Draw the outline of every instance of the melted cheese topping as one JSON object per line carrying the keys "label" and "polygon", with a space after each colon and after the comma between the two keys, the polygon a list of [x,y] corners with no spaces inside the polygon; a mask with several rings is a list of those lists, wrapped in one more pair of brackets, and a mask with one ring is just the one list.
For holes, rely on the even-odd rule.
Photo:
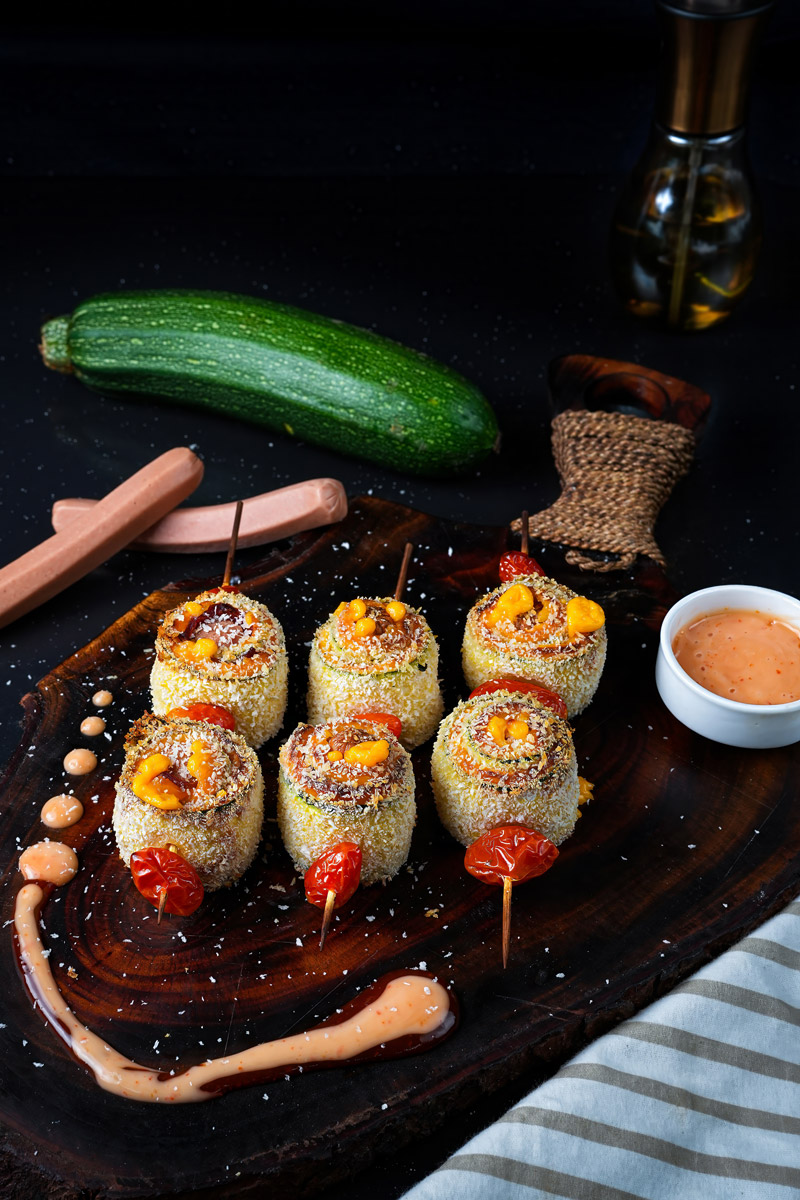
{"label": "melted cheese topping", "polygon": [[[384,725],[351,718],[343,718],[318,725],[300,725],[280,750],[280,763],[289,781],[304,798],[316,803],[343,805],[377,806],[406,782],[409,770],[409,756]],[[381,742],[379,754],[373,749]]]}

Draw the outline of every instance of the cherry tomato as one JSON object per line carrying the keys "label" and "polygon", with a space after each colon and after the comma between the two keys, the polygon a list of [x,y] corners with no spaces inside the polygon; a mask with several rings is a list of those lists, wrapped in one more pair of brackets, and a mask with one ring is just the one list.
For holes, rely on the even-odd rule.
{"label": "cherry tomato", "polygon": [[222,705],[198,702],[170,709],[166,714],[168,718],[174,717],[191,719],[217,725],[231,731],[235,730],[235,719],[232,713]]}
{"label": "cherry tomato", "polygon": [[500,582],[507,582],[519,577],[534,575],[544,576],[546,573],[539,563],[532,557],[519,551],[503,553],[499,561],[498,570]]}
{"label": "cherry tomato", "polygon": [[306,897],[309,902],[319,907],[325,907],[328,891],[334,891],[336,896],[334,907],[339,908],[351,898],[359,885],[362,861],[362,850],[356,843],[343,842],[334,846],[313,862],[306,872],[304,878]]}
{"label": "cherry tomato", "polygon": [[464,864],[468,872],[485,883],[502,885],[505,878],[510,878],[515,883],[521,883],[543,873],[551,867],[559,853],[555,845],[540,833],[520,825],[507,825],[494,828],[483,834],[466,850]]}
{"label": "cherry tomato", "polygon": [[567,719],[567,706],[561,697],[556,693],[533,681],[528,680],[513,676],[507,676],[486,681],[474,689],[470,694],[470,699],[482,695],[486,695],[503,690],[528,694],[553,711],[563,719]]}
{"label": "cherry tomato", "polygon": [[386,726],[397,739],[400,739],[402,732],[402,723],[400,719],[393,714],[381,712],[366,712],[362,713],[354,714],[352,719],[359,720],[372,721]]}
{"label": "cherry tomato", "polygon": [[204,895],[204,887],[195,869],[179,854],[164,846],[136,851],[131,855],[130,866],[134,884],[143,896],[158,908],[163,891],[167,891],[164,912],[187,917],[201,905]]}

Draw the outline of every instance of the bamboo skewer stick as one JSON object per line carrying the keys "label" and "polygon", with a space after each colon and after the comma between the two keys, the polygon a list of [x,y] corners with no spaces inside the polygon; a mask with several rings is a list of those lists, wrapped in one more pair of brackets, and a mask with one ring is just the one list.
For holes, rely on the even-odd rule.
{"label": "bamboo skewer stick", "polygon": [[333,889],[328,889],[322,922],[319,946],[320,952],[323,948],[331,921],[336,898],[336,891]]}
{"label": "bamboo skewer stick", "polygon": [[529,551],[529,514],[527,510],[523,510],[521,514],[521,552],[527,555]]}
{"label": "bamboo skewer stick", "polygon": [[406,584],[408,569],[413,551],[414,547],[411,542],[407,542],[405,547],[394,595],[394,601],[400,601],[403,592]]}
{"label": "bamboo skewer stick", "polygon": [[504,876],[503,883],[503,913],[502,936],[502,948],[503,968],[505,969],[508,961],[510,941],[510,922],[512,887],[512,880],[510,876]]}
{"label": "bamboo skewer stick", "polygon": [[237,503],[235,512],[230,541],[227,554],[222,584],[223,588],[230,585],[230,580],[233,570],[233,565],[237,547],[239,530],[243,508],[243,501],[240,499]]}

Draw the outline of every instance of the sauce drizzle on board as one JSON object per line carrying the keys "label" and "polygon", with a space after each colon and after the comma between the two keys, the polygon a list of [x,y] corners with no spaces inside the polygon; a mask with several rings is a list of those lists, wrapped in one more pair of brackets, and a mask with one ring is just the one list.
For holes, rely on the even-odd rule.
{"label": "sauce drizzle on board", "polygon": [[98,716],[90,716],[81,721],[80,730],[85,736],[97,736],[104,732],[106,726],[104,719]]}
{"label": "sauce drizzle on board", "polygon": [[58,842],[44,841],[29,846],[20,856],[19,869],[26,879],[40,881],[54,885],[62,885],[74,878],[78,868],[78,857],[71,847]]}
{"label": "sauce drizzle on board", "polygon": [[208,1100],[228,1090],[267,1079],[301,1066],[326,1066],[363,1057],[386,1058],[419,1050],[450,1034],[457,1024],[456,1006],[450,992],[434,978],[422,972],[401,973],[386,977],[345,1006],[333,1020],[303,1032],[253,1046],[241,1052],[204,1062],[177,1073],[149,1069],[126,1057],[82,1024],[67,1005],[52,975],[40,934],[38,913],[49,889],[31,881],[17,892],[14,916],[17,952],[25,983],[40,1012],[78,1059],[91,1069],[100,1087],[125,1098],[148,1102],[184,1103]]}
{"label": "sauce drizzle on board", "polygon": [[800,631],[782,618],[759,611],[727,609],[701,616],[679,630],[673,639],[672,648],[679,665],[697,684],[719,696],[742,703],[768,705],[787,703],[800,698]]}
{"label": "sauce drizzle on board", "polygon": [[61,794],[50,798],[42,807],[40,815],[41,821],[51,829],[64,829],[74,824],[83,816],[84,808],[82,803],[76,796]]}
{"label": "sauce drizzle on board", "polygon": [[97,756],[91,751],[87,749],[79,748],[71,751],[66,755],[63,761],[64,770],[69,774],[76,775],[81,775],[88,774],[97,767]]}

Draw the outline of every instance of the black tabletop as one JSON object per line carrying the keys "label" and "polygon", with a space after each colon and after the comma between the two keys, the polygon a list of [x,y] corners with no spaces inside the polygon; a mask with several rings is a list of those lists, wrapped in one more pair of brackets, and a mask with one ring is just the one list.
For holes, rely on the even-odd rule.
{"label": "black tabletop", "polygon": [[[678,591],[738,580],[796,592],[800,583],[796,488],[800,390],[797,328],[798,97],[793,81],[800,26],[788,6],[778,6],[758,60],[748,132],[765,215],[765,242],[754,286],[729,321],[703,334],[666,334],[624,314],[613,292],[607,261],[608,230],[618,189],[645,141],[652,111],[658,37],[649,3],[535,7],[523,17],[514,5],[486,6],[408,6],[378,27],[366,6],[352,5],[335,21],[329,7],[307,5],[270,23],[184,30],[177,21],[119,31],[102,24],[8,27],[0,52],[2,215],[2,561],[8,562],[49,535],[51,503],[63,496],[101,496],[162,450],[190,444],[206,463],[194,504],[231,500],[311,477],[334,475],[352,496],[369,492],[441,515],[497,525],[551,503],[559,491],[550,448],[546,369],[553,356],[576,351],[638,362],[693,382],[711,394],[714,406],[691,472],[676,488],[656,528]],[[43,368],[36,350],[40,322],[100,290],[163,286],[225,289],[284,301],[376,330],[448,363],[477,383],[495,408],[503,433],[502,451],[467,476],[445,481],[400,474],[210,413],[99,395]],[[19,699],[45,673],[149,592],[170,580],[212,574],[219,559],[125,552],[0,634],[3,698],[0,760],[6,761],[19,740]],[[393,1196],[471,1132],[463,1123],[446,1138],[412,1150],[402,1171],[381,1164],[358,1187]],[[491,1119],[511,1095],[476,1106],[471,1129]]]}

